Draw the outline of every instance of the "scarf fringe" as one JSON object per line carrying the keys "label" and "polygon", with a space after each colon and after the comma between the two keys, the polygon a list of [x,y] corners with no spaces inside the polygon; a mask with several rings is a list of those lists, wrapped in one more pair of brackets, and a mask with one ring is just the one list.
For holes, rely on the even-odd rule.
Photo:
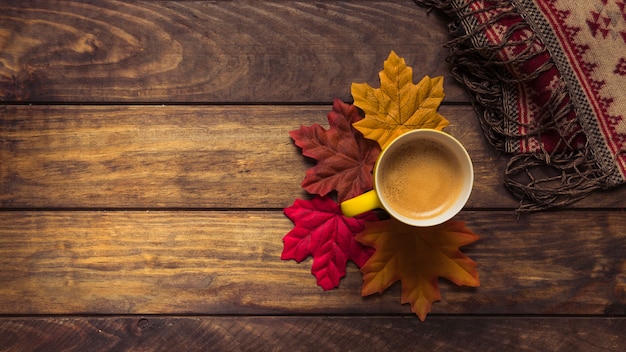
{"label": "scarf fringe", "polygon": [[[490,8],[472,11],[468,3],[459,5],[459,1],[415,0],[418,5],[439,9],[452,18],[449,28],[453,38],[445,45],[451,52],[447,59],[451,66],[452,76],[469,90],[472,104],[478,115],[484,135],[490,144],[499,150],[512,154],[504,175],[504,185],[520,202],[517,212],[537,211],[571,204],[580,200],[596,190],[608,189],[607,180],[612,170],[603,170],[595,160],[592,147],[588,144],[580,146],[575,145],[586,138],[578,122],[579,117],[572,119],[576,112],[564,83],[558,85],[531,124],[520,124],[515,111],[507,111],[506,100],[513,98],[505,95],[520,85],[531,82],[556,65],[548,59],[538,68],[519,77],[514,77],[508,69],[512,65],[519,65],[538,56],[547,54],[545,47],[542,51],[523,50],[510,60],[502,60],[497,53],[508,45],[531,48],[538,39],[533,35],[520,41],[504,40],[501,45],[489,44],[481,37],[484,29],[501,20],[520,16],[510,2],[494,1]],[[532,137],[539,141],[547,134],[559,138],[552,151],[541,150],[533,153],[520,153],[518,147],[523,140]],[[476,24],[474,18],[477,13],[503,9],[487,23]],[[510,38],[515,31],[531,28],[523,19],[509,28],[504,38]],[[466,32],[468,22],[476,25],[471,32]],[[517,134],[520,127],[527,131],[523,137]],[[517,130],[510,126],[518,126]]]}

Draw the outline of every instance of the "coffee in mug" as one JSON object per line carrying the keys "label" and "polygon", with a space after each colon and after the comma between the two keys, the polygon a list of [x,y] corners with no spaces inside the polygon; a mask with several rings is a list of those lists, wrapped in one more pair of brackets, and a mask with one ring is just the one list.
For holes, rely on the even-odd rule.
{"label": "coffee in mug", "polygon": [[397,138],[382,151],[374,170],[375,189],[362,195],[341,203],[342,210],[346,216],[355,216],[366,211],[378,208],[384,208],[396,219],[413,226],[433,226],[447,221],[462,209],[469,197],[473,183],[473,168],[470,157],[461,143],[445,132],[431,129],[418,129],[406,133]]}

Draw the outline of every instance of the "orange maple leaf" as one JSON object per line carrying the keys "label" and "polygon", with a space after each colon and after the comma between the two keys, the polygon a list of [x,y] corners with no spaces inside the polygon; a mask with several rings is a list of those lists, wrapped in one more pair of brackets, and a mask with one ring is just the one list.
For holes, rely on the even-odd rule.
{"label": "orange maple leaf", "polygon": [[480,285],[475,262],[463,254],[458,248],[478,240],[479,236],[466,228],[464,222],[451,220],[441,225],[430,227],[413,227],[393,219],[377,222],[367,222],[364,230],[354,238],[364,245],[376,248],[374,255],[360,268],[363,275],[362,297],[378,292],[381,293],[399,279],[402,285],[401,304],[410,303],[412,311],[423,321],[431,309],[432,303],[441,299],[438,283],[438,277],[444,277],[456,284],[476,287]]}
{"label": "orange maple leaf", "polygon": [[392,51],[384,64],[384,69],[379,74],[381,88],[375,89],[366,83],[352,83],[351,90],[355,105],[364,111],[366,117],[352,125],[368,139],[376,140],[379,144],[383,148],[396,137],[410,130],[421,128],[443,129],[449,124],[448,120],[438,113],[437,109],[444,97],[442,76],[432,78],[425,76],[417,85],[413,84],[413,73],[411,67],[406,66],[405,60]]}

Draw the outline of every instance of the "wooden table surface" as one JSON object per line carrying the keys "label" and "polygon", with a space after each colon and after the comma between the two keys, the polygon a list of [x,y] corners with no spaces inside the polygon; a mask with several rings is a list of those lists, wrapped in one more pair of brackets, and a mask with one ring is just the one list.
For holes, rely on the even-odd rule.
{"label": "wooden table surface", "polygon": [[[626,193],[624,188],[594,195],[568,208],[516,216],[517,203],[501,185],[507,157],[487,145],[465,90],[450,77],[443,43],[449,38],[445,17],[415,5],[413,1],[130,1],[0,1],[0,351],[186,350],[227,351],[346,351],[350,350],[491,351],[622,351],[626,344]],[[283,236],[294,226],[281,210],[307,195],[299,185],[310,162],[304,158],[287,133],[302,126],[325,122],[335,96],[349,103],[351,82],[366,82],[378,87],[378,72],[392,49],[413,67],[415,83],[423,76],[444,76],[446,97],[440,111],[452,123],[446,130],[464,142],[475,162],[476,184],[467,208],[457,217],[482,238],[462,251],[479,264],[480,288],[459,287],[441,279],[442,298],[423,323],[401,302],[398,283],[380,295],[360,297],[362,275],[352,262],[338,289],[325,292],[315,284],[310,259],[300,263],[280,260]]]}

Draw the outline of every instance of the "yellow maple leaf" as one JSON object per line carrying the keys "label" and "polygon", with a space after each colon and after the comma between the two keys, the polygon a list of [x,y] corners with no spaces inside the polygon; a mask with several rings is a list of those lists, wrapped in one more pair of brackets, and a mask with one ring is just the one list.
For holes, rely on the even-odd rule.
{"label": "yellow maple leaf", "polygon": [[367,138],[376,140],[382,148],[395,138],[410,130],[421,128],[443,129],[449,124],[448,120],[438,113],[437,109],[444,97],[442,76],[432,78],[425,76],[417,85],[413,84],[413,73],[411,67],[406,66],[405,60],[392,51],[384,64],[384,69],[379,74],[381,88],[375,89],[366,83],[352,83],[351,92],[355,105],[364,111],[366,117],[352,125]]}
{"label": "yellow maple leaf", "polygon": [[410,303],[412,311],[423,321],[431,309],[432,303],[441,299],[437,278],[443,277],[456,284],[476,287],[480,285],[475,262],[463,254],[458,248],[478,240],[478,236],[465,227],[464,222],[451,220],[441,225],[430,227],[413,227],[393,219],[367,223],[364,231],[354,238],[361,243],[375,248],[375,254],[360,268],[363,275],[362,297],[378,292],[381,293],[399,279],[402,285],[401,304]]}

